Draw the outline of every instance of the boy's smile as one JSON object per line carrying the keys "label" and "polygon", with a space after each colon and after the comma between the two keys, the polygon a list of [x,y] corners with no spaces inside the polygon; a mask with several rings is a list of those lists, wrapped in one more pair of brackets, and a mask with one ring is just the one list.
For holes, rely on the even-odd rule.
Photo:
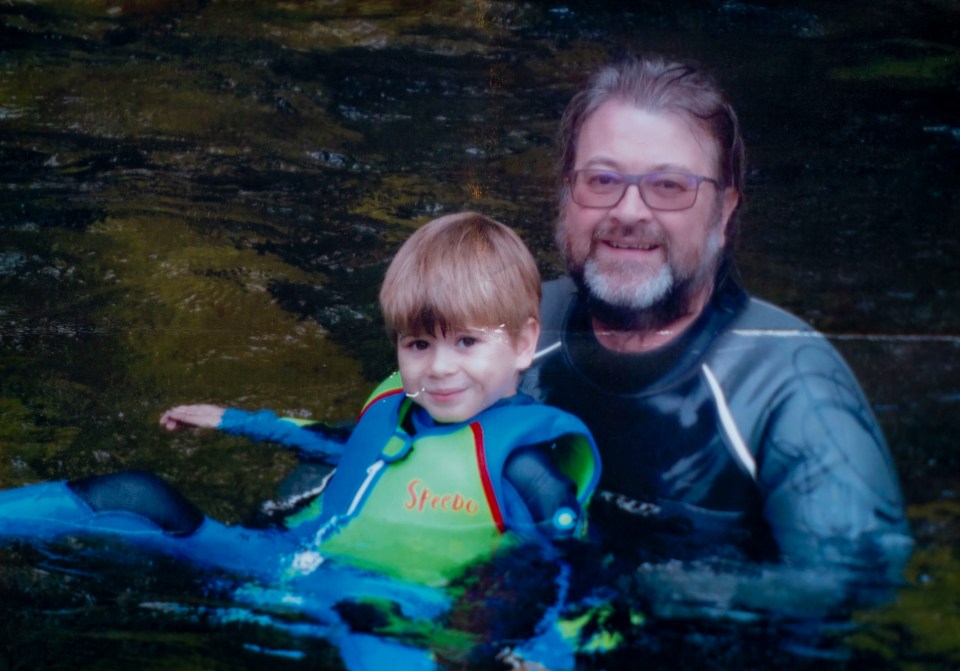
{"label": "boy's smile", "polygon": [[424,335],[401,335],[398,339],[398,362],[405,392],[417,403],[426,409],[436,421],[449,423],[468,420],[500,400],[515,394],[519,372],[530,365],[539,332],[539,325],[532,318],[519,332],[512,334],[499,327],[451,330],[444,334]]}

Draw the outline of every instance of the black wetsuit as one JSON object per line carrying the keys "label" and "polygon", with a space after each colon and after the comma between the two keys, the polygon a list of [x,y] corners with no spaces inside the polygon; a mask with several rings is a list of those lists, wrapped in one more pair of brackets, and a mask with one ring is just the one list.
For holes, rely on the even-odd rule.
{"label": "black wetsuit", "polygon": [[641,548],[660,556],[714,553],[729,547],[755,558],[783,557],[796,564],[882,564],[898,572],[912,546],[896,472],[876,420],[853,374],[832,346],[805,323],[778,308],[749,297],[733,279],[722,275],[709,305],[691,327],[665,347],[645,354],[617,354],[602,347],[594,336],[585,304],[572,281],[566,278],[544,284],[543,326],[538,355],[521,386],[534,397],[580,416],[596,436],[603,462],[603,478],[590,510],[591,522],[612,545],[636,551]]}

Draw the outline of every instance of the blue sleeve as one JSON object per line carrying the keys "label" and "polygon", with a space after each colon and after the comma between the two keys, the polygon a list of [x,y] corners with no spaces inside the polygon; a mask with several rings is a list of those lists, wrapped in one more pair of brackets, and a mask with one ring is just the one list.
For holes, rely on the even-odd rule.
{"label": "blue sleeve", "polygon": [[576,495],[576,486],[570,478],[561,472],[544,450],[532,446],[519,449],[510,456],[505,464],[503,490],[505,501],[514,530],[528,536],[531,529],[535,529],[535,533],[553,539],[569,537],[576,531],[581,521],[581,507]]}
{"label": "blue sleeve", "polygon": [[883,568],[897,575],[909,556],[912,546],[897,475],[879,426],[859,385],[839,357],[826,350],[809,347],[795,353],[795,372],[789,392],[781,397],[772,414],[758,461],[758,479],[765,496],[764,514],[784,556],[799,565],[845,564],[858,569]]}
{"label": "blue sleeve", "polygon": [[293,448],[308,456],[332,463],[338,461],[343,449],[342,435],[338,435],[333,431],[324,433],[322,424],[306,423],[291,419],[279,417],[269,409],[252,413],[232,408],[226,410],[217,429],[227,433],[246,437],[256,441],[267,441]]}

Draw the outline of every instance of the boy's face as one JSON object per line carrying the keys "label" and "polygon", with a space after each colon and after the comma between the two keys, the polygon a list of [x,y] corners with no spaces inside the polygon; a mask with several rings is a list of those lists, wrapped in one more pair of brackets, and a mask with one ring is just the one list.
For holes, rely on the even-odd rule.
{"label": "boy's face", "polygon": [[405,393],[426,409],[436,421],[450,423],[468,420],[501,399],[515,394],[519,373],[531,364],[539,332],[539,324],[531,318],[520,332],[512,335],[500,328],[477,328],[449,331],[444,335],[401,335],[398,339],[398,362]]}

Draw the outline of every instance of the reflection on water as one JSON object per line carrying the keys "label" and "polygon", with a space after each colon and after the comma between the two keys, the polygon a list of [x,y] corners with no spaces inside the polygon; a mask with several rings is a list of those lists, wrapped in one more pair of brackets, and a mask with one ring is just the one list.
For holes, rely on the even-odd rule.
{"label": "reflection on water", "polygon": [[[584,70],[622,51],[651,49],[700,60],[718,70],[740,109],[753,165],[739,256],[747,287],[809,320],[832,337],[858,374],[875,406],[900,469],[919,546],[896,598],[860,590],[861,600],[837,604],[834,577],[709,560],[620,566],[610,558],[571,551],[567,586],[548,570],[538,591],[478,576],[442,627],[400,621],[368,603],[340,615],[354,630],[429,645],[447,667],[501,668],[494,645],[535,627],[562,593],[578,605],[559,623],[583,633],[581,668],[634,668],[641,657],[652,666],[736,669],[833,664],[840,668],[945,668],[960,665],[957,564],[960,313],[956,190],[960,16],[953,2],[802,4],[789,8],[766,2],[657,3],[511,2],[179,2],[67,0],[37,4],[13,0],[0,10],[0,486],[140,467],[161,473],[213,516],[232,523],[246,518],[294,465],[291,456],[220,435],[160,435],[154,421],[175,401],[211,401],[333,420],[351,417],[375,381],[392,367],[392,354],[381,334],[374,300],[385,261],[411,229],[429,217],[469,206],[516,225],[549,277],[561,271],[552,246],[552,138],[560,111]],[[131,567],[106,555],[11,547],[0,550],[0,668],[141,668],[148,658],[170,667],[339,668],[340,652],[323,636],[307,635],[311,611],[280,601],[245,601],[225,577],[202,577],[151,556]],[[524,609],[509,594],[536,594]],[[497,630],[509,611],[524,621]]]}

